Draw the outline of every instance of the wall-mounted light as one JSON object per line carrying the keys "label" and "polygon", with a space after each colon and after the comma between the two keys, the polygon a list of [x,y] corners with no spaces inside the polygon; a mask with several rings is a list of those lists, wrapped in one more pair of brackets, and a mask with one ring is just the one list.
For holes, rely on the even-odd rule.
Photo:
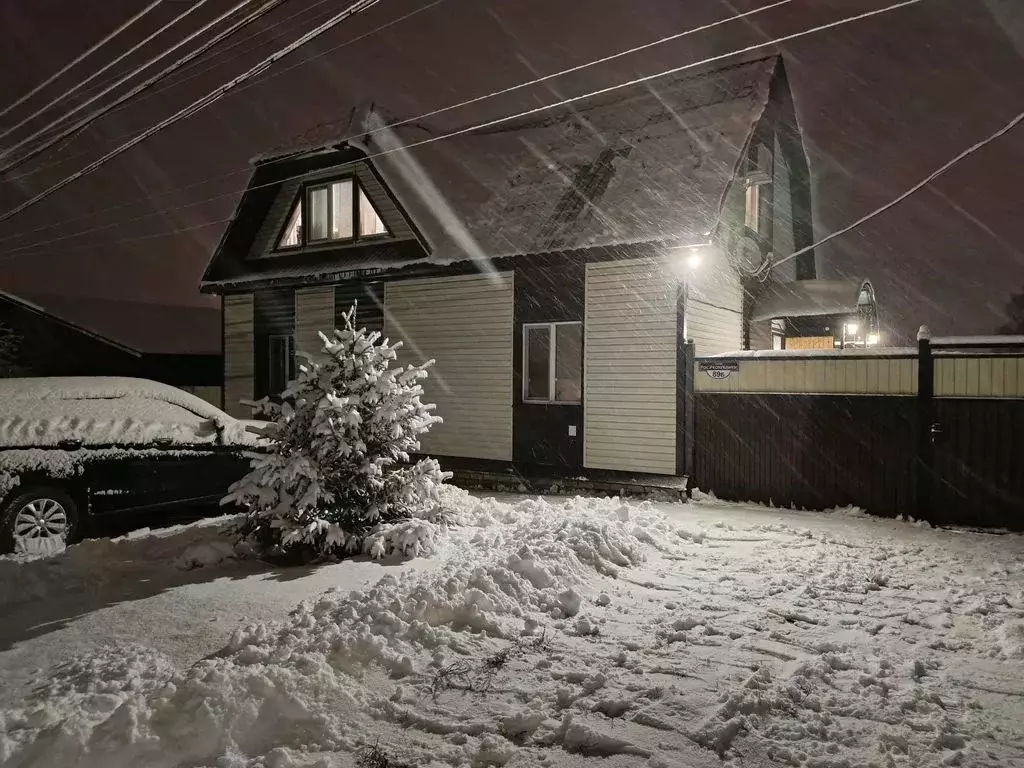
{"label": "wall-mounted light", "polygon": [[845,326],[845,331],[847,335],[856,335],[860,326],[856,323],[847,323]]}
{"label": "wall-mounted light", "polygon": [[691,269],[696,269],[702,264],[702,256],[699,248],[690,248],[686,260],[686,264]]}
{"label": "wall-mounted light", "polygon": [[869,346],[877,346],[880,342],[880,335],[877,333],[871,333],[867,335],[866,344]]}

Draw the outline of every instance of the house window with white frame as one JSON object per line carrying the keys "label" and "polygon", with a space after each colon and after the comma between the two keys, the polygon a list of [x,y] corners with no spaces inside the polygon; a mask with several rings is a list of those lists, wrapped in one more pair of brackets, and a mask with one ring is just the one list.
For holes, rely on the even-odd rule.
{"label": "house window with white frame", "polygon": [[525,324],[523,328],[523,401],[529,403],[546,403],[579,404],[582,398],[582,365],[583,333],[581,321]]}
{"label": "house window with white frame", "polygon": [[296,248],[335,241],[351,241],[363,238],[369,238],[388,234],[387,228],[372,202],[355,179],[350,177],[324,183],[308,185],[295,203],[284,230],[278,240],[278,249]]}

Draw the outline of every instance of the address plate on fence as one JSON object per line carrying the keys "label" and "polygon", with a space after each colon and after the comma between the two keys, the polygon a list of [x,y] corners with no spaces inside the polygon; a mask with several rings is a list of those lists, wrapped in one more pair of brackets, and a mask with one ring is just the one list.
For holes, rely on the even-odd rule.
{"label": "address plate on fence", "polygon": [[733,372],[739,371],[739,361],[699,361],[699,370],[705,373],[710,377],[714,379],[725,379]]}

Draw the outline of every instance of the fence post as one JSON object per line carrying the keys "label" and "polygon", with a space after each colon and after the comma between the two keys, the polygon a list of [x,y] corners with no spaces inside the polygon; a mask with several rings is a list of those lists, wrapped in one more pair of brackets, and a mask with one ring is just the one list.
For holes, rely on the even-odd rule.
{"label": "fence post", "polygon": [[933,478],[934,449],[931,432],[931,427],[934,420],[934,362],[929,330],[927,326],[921,326],[918,333],[918,383],[916,417],[916,459],[914,467],[915,495],[914,493],[915,518],[933,522],[934,509]]}
{"label": "fence post", "polygon": [[695,456],[695,432],[696,428],[695,419],[695,346],[693,340],[687,340],[684,347],[684,355],[685,385],[683,401],[684,412],[683,417],[684,421],[683,440],[683,470],[687,478],[686,490],[688,498],[692,495],[692,489],[695,485],[694,474],[696,469]]}

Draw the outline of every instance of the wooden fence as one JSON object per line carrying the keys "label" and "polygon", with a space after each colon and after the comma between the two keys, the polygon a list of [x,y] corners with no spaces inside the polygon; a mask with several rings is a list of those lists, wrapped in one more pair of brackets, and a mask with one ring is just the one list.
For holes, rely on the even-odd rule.
{"label": "wooden fence", "polygon": [[882,516],[908,515],[936,522],[1024,529],[1024,342],[1024,337],[956,337],[929,339],[925,335],[917,347],[871,351],[757,351],[695,359],[690,408],[687,467],[695,485],[725,498],[818,509],[854,504]]}

